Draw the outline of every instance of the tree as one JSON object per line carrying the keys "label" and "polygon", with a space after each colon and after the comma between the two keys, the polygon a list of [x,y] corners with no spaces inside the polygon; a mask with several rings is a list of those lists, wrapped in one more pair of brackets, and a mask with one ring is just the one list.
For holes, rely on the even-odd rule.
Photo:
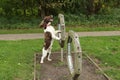
{"label": "tree", "polygon": [[59,9],[61,9],[61,8],[64,4],[64,0],[38,0],[39,6],[39,10],[41,17],[44,17],[46,15],[55,14],[53,15],[58,14],[59,11],[63,11]]}
{"label": "tree", "polygon": [[103,1],[104,0],[70,0],[68,3],[70,8],[69,8],[71,12],[77,14],[82,13],[88,15],[96,14],[97,13],[102,9]]}
{"label": "tree", "polygon": [[106,10],[109,6],[109,8],[116,7],[120,7],[120,0],[0,0],[0,11],[1,15],[10,16],[14,15],[17,16],[19,15],[24,16],[22,15],[27,16],[32,16],[30,15],[37,16],[35,15],[40,16],[43,18],[46,15],[50,15],[50,14],[54,15],[58,15],[57,14],[62,12],[67,13],[78,14],[82,13],[88,16],[93,14],[97,14],[101,11],[106,8]]}

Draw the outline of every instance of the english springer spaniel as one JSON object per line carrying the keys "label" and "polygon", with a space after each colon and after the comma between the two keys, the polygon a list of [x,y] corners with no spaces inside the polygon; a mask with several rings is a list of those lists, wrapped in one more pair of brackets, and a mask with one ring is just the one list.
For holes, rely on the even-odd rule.
{"label": "english springer spaniel", "polygon": [[46,16],[43,20],[40,25],[40,27],[44,28],[44,45],[42,51],[42,55],[40,63],[44,63],[44,59],[47,55],[48,53],[48,58],[47,56],[48,61],[52,61],[52,59],[50,59],[51,51],[54,39],[58,40],[62,39],[59,37],[55,35],[61,31],[59,30],[55,30],[55,29],[51,24],[52,20],[53,22],[53,17],[51,16]]}

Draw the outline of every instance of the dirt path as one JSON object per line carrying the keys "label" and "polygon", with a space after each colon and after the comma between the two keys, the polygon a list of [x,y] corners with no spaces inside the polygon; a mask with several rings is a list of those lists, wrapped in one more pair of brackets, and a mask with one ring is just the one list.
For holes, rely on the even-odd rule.
{"label": "dirt path", "polygon": [[[51,58],[54,60],[50,62],[49,63],[46,59],[44,64],[39,64],[41,65],[40,70],[38,74],[40,74],[40,80],[71,80],[70,77],[69,71],[66,62],[65,64],[61,62],[60,61],[60,53],[53,53]],[[87,58],[83,58],[83,62],[82,65],[83,63],[83,68],[82,73],[78,80],[107,80],[99,71]],[[39,54],[37,57],[37,60],[38,62],[41,56]]]}
{"label": "dirt path", "polygon": [[[30,39],[38,39],[43,38],[43,34],[37,33],[33,33],[35,34],[1,34],[0,36],[0,40],[17,40]],[[80,37],[89,36],[120,36],[120,31],[101,31],[97,32],[77,32]]]}

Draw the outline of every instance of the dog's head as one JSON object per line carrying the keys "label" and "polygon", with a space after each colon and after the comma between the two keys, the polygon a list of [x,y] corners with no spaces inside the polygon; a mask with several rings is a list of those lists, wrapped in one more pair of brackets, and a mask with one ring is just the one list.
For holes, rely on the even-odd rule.
{"label": "dog's head", "polygon": [[47,26],[47,25],[53,21],[53,16],[51,14],[50,16],[46,16],[42,21],[40,24],[40,27],[44,28],[45,30]]}

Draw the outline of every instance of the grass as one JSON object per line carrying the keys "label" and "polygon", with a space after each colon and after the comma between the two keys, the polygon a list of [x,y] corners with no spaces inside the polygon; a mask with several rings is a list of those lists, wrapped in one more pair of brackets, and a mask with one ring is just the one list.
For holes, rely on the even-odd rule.
{"label": "grass", "polygon": [[[22,40],[18,41],[20,40],[16,41],[0,41],[0,80],[33,80],[33,61],[34,53],[39,52],[41,52],[41,49],[43,45],[43,41],[42,39],[40,40]],[[57,45],[53,46],[56,47],[54,50],[58,50],[60,47]]]}
{"label": "grass", "polygon": [[84,53],[89,54],[93,59],[94,57],[96,61],[97,59],[97,61],[102,68],[108,75],[109,76],[113,79],[111,80],[120,80],[120,53],[119,55],[120,51],[120,36],[115,36],[117,37],[89,37],[81,38],[81,43],[83,51],[83,55]]}
{"label": "grass", "polygon": [[[33,80],[33,59],[34,53],[38,52],[42,52],[41,51],[43,44],[43,40],[41,39],[37,39],[33,40],[27,40],[9,41],[0,41],[0,80]],[[90,55],[91,57],[96,58],[99,62],[100,67],[102,67],[102,68],[108,75],[109,76],[114,80],[120,80],[120,49],[120,36],[116,36],[112,37],[112,36],[110,37],[81,37],[80,40],[83,52],[83,54],[85,53]],[[53,46],[53,51],[57,51],[60,50],[60,47],[57,41],[56,40]],[[57,63],[57,66],[61,65],[61,63]]]}
{"label": "grass", "polygon": [[41,29],[16,29],[8,30],[2,29],[4,30],[0,30],[0,34],[21,34],[34,33],[43,33],[43,30]]}
{"label": "grass", "polygon": [[37,40],[23,40],[19,41],[0,41],[0,80],[32,80],[33,78],[33,56],[36,51],[40,52],[41,50],[42,44],[41,46],[42,42],[43,41]]}
{"label": "grass", "polygon": [[[90,31],[119,31],[120,29],[120,27],[111,27],[113,26],[109,27],[87,27],[83,26],[85,27],[78,26],[74,26],[70,27],[66,26],[66,32],[70,31],[68,30],[73,30],[77,32]],[[35,28],[33,29],[9,29],[11,30],[2,29],[0,30],[0,34],[18,34],[31,33],[43,33],[43,29],[39,28]],[[55,27],[56,29],[58,28],[56,27]]]}

